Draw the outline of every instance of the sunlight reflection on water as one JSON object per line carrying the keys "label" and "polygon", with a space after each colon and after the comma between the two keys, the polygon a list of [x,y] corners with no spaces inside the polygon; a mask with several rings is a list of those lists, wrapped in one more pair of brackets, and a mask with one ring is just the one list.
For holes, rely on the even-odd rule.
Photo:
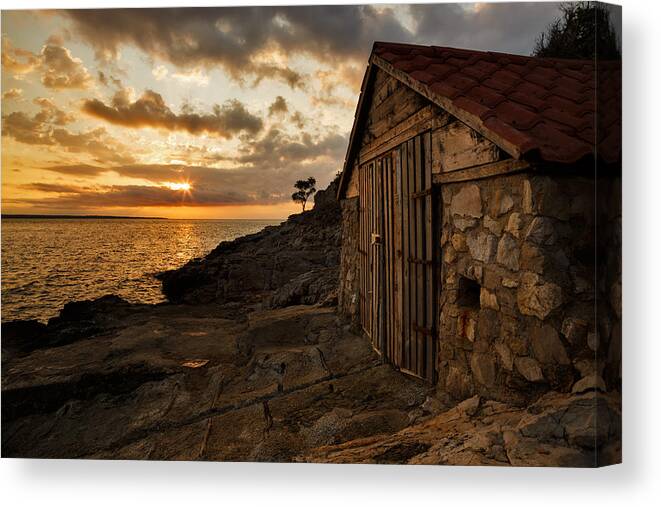
{"label": "sunlight reflection on water", "polygon": [[2,219],[2,321],[33,318],[45,321],[56,314],[66,302],[96,298],[106,294],[116,294],[132,302],[155,303],[164,301],[159,282],[153,277],[157,272],[178,267],[193,258],[203,256],[214,248],[219,242],[256,232],[279,221],[261,220],[163,220],[141,219]]}

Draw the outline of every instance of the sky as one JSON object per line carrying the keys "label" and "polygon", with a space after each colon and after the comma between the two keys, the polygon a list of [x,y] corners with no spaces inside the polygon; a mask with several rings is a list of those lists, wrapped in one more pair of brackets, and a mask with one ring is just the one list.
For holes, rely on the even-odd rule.
{"label": "sky", "polygon": [[360,87],[372,44],[376,40],[531,54],[536,37],[559,15],[559,3],[468,4],[455,4],[147,9],[23,11],[2,11],[2,213],[95,214],[182,218],[282,218],[301,210],[291,199],[294,181],[315,176],[318,188],[324,188],[342,168]]}

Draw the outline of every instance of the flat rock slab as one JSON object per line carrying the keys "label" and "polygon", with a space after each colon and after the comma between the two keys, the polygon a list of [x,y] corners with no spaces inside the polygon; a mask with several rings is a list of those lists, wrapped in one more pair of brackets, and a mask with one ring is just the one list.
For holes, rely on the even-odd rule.
{"label": "flat rock slab", "polygon": [[125,327],[107,317],[112,325],[92,336],[62,346],[39,349],[26,355],[12,358],[3,365],[3,456],[124,458],[129,459],[289,460],[312,447],[377,433],[398,431],[408,422],[408,412],[424,401],[429,388],[382,365],[365,340],[346,330],[330,308],[299,306],[253,313],[246,320],[223,319],[215,306],[206,313],[197,306],[192,316],[186,306],[172,306],[167,312],[161,307],[149,308],[128,318]]}

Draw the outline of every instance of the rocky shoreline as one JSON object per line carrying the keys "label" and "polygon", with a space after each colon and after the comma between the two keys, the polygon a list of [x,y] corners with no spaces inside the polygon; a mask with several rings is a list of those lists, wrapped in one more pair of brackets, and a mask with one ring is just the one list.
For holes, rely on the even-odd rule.
{"label": "rocky shoreline", "polygon": [[292,461],[392,463],[591,466],[621,451],[608,440],[619,432],[618,401],[592,388],[572,394],[549,393],[525,408],[476,397],[459,402],[383,363],[366,341],[336,313],[341,236],[339,207],[333,185],[317,195],[313,210],[293,216],[279,226],[220,245],[206,257],[160,276],[170,303],[155,305],[133,305],[115,296],[68,304],[47,324],[25,321],[2,324],[2,456],[9,457],[253,461]]}

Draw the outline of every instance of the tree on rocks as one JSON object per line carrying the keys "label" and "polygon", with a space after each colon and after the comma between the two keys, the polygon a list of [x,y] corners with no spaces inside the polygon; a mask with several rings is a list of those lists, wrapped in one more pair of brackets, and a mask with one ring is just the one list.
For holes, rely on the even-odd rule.
{"label": "tree on rocks", "polygon": [[316,191],[315,184],[316,186],[316,180],[314,177],[310,177],[306,180],[299,180],[293,185],[297,190],[292,195],[292,200],[301,204],[302,205],[302,209],[304,212],[309,197],[313,195]]}

